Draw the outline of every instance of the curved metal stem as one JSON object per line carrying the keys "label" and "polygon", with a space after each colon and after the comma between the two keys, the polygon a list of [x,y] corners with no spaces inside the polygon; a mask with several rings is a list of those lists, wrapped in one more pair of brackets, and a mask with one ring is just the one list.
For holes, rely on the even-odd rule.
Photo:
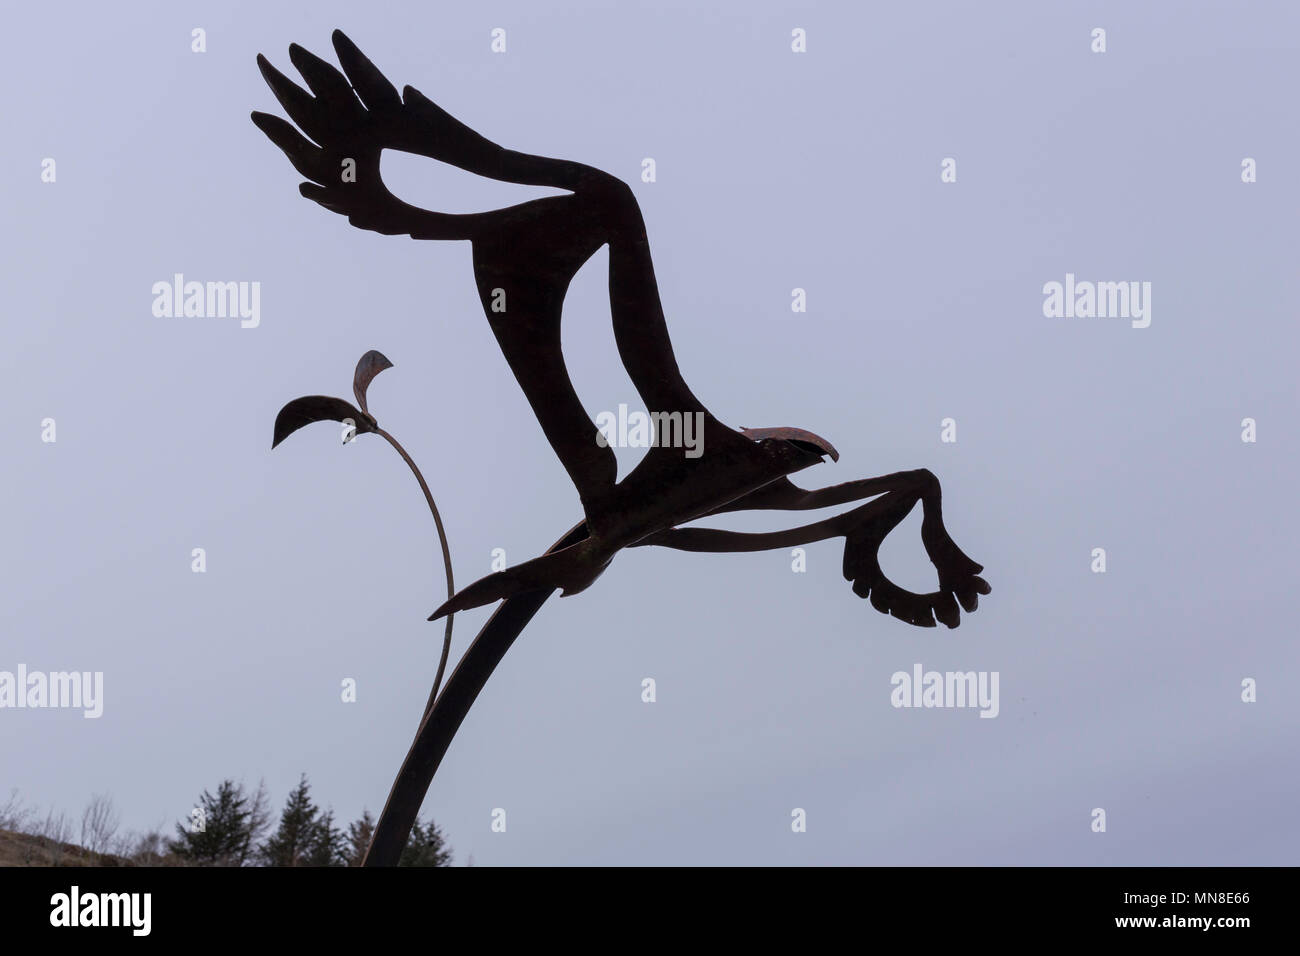
{"label": "curved metal stem", "polygon": [[[555,590],[541,589],[512,596],[501,603],[471,644],[449,678],[446,688],[433,707],[426,710],[411,747],[399,771],[377,823],[363,862],[368,867],[397,865],[419,811],[441,761],[468,711],[494,670],[523,629]],[[586,525],[582,521],[549,549],[547,553],[572,545],[586,536]]]}
{"label": "curved metal stem", "polygon": [[[420,471],[410,456],[396,439],[384,429],[376,428],[375,433],[383,437],[401,456],[417,479],[434,519],[441,546],[446,575],[448,599],[455,593],[448,541],[440,515],[427,484]],[[436,700],[449,656],[452,634],[454,614],[448,614],[446,621],[443,645],[434,683],[425,708],[426,715],[431,711]]]}

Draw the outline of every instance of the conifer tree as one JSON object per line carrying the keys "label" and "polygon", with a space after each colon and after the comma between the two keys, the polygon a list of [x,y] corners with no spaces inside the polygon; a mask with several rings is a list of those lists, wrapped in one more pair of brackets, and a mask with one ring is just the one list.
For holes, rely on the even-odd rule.
{"label": "conifer tree", "polygon": [[[417,818],[397,866],[452,866],[452,849],[446,845],[444,834],[433,822],[423,823]],[[374,819],[366,809],[361,818],[349,825],[344,842],[343,854],[348,866],[361,866],[374,831]]]}
{"label": "conifer tree", "polygon": [[446,846],[444,835],[432,820],[423,825],[417,816],[410,835],[399,859],[398,866],[429,867],[451,866],[452,856],[450,847]]}
{"label": "conifer tree", "polygon": [[228,779],[221,782],[215,795],[205,790],[188,822],[176,824],[177,837],[169,842],[167,848],[180,858],[194,865],[207,866],[250,866],[256,855],[256,847],[269,823],[268,798],[264,783],[259,783],[257,790],[250,794],[244,790],[243,785]]}
{"label": "conifer tree", "polygon": [[346,840],[346,847],[347,865],[351,867],[360,867],[373,834],[374,826],[374,820],[368,810],[363,810],[362,817],[349,825]]}
{"label": "conifer tree", "polygon": [[262,846],[260,856],[265,865],[284,867],[319,866],[338,866],[344,864],[342,833],[333,825],[333,811],[321,812],[311,799],[307,775],[303,773],[299,784],[287,799],[277,831]]}

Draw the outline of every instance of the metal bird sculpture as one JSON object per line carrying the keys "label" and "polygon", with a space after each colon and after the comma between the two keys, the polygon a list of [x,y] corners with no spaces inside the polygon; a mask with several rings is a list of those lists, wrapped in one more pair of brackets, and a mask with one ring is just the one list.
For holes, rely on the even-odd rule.
{"label": "metal bird sculpture", "polygon": [[[434,611],[429,620],[502,600],[424,718],[367,854],[367,865],[393,863],[451,737],[495,665],[542,603],[557,589],[567,596],[588,588],[624,547],[657,546],[697,552],[737,552],[787,548],[835,537],[844,537],[843,577],[878,610],[913,625],[958,627],[961,610],[973,612],[990,587],[943,527],[939,480],[921,468],[808,491],[793,484],[788,476],[839,455],[825,439],[798,428],[731,429],[711,415],[681,377],[666,328],[642,215],[632,190],[621,180],[592,166],[504,149],[458,121],[410,85],[400,93],[341,31],[331,38],[343,72],[295,44],[288,53],[308,89],[290,80],[259,55],[257,66],[293,123],[259,111],[251,117],[305,179],[299,193],[364,230],[428,240],[468,240],[472,245],[474,277],[490,328],[552,447],[576,488],[585,517],[544,555],[470,583]],[[699,455],[690,458],[670,441],[655,441],[635,469],[618,482],[615,457],[575,393],[561,350],[561,311],[568,284],[583,265],[602,245],[609,248],[609,295],[618,355],[647,409],[701,422]],[[390,193],[380,177],[380,155],[385,148],[417,154],[499,181],[565,190],[566,194],[474,214],[445,214],[409,205]],[[923,509],[922,543],[938,574],[938,589],[914,594],[887,579],[877,559],[882,540],[920,501]],[[819,522],[767,534],[681,526],[712,515],[745,510],[810,511],[865,499],[874,500]]]}

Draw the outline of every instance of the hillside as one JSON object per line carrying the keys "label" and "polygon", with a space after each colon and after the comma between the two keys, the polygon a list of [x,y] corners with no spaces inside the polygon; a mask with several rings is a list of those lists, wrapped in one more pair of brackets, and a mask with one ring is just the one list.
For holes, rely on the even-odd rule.
{"label": "hillside", "polygon": [[114,855],[94,853],[78,845],[53,840],[49,838],[0,829],[0,866],[9,867],[36,866],[108,867],[139,865]]}

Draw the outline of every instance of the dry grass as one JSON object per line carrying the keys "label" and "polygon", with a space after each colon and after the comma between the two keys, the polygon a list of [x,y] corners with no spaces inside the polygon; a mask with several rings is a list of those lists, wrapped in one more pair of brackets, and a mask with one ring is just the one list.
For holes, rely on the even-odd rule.
{"label": "dry grass", "polygon": [[21,801],[15,789],[6,800],[0,800],[0,867],[48,866],[98,867],[181,865],[181,861],[167,851],[166,841],[158,828],[140,835],[136,833],[117,834],[119,815],[107,795],[95,795],[82,816],[80,827],[81,844],[73,842],[74,826],[65,814],[51,810],[43,817]]}
{"label": "dry grass", "polygon": [[106,853],[95,853],[75,844],[42,835],[15,832],[10,830],[0,830],[0,866],[10,867],[35,866],[111,867],[137,865],[121,857]]}

